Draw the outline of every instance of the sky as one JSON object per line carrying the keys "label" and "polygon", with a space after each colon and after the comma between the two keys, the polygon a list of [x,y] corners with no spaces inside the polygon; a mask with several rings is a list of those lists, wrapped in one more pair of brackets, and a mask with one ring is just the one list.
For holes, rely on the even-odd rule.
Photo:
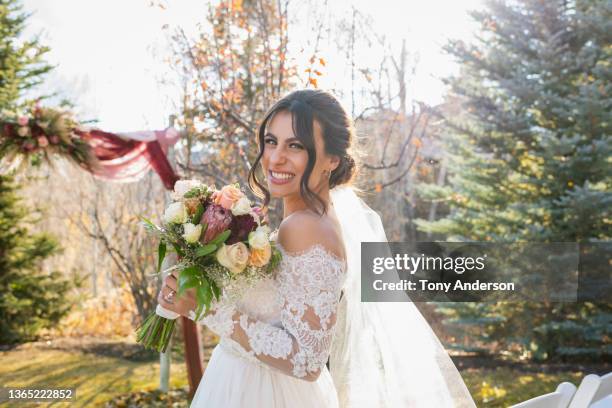
{"label": "sky", "polygon": [[[25,10],[33,12],[26,35],[41,34],[41,40],[52,48],[46,59],[56,68],[45,83],[45,90],[57,92],[75,103],[75,110],[81,119],[96,119],[98,128],[113,132],[145,130],[165,128],[178,96],[176,89],[161,85],[160,80],[170,74],[163,60],[167,53],[167,28],[181,26],[194,33],[198,22],[205,20],[205,0],[171,0],[166,2],[168,8],[151,7],[149,0],[23,0]],[[468,39],[475,28],[466,11],[480,7],[482,0],[426,0],[376,0],[329,1],[333,14],[349,13],[352,4],[362,13],[372,15],[374,30],[388,38],[395,53],[399,53],[402,39],[406,39],[408,51],[419,55],[419,62],[414,80],[409,87],[412,98],[434,104],[442,100],[444,88],[439,78],[446,76],[456,71],[456,65],[440,48],[449,38]],[[348,87],[344,64],[328,64],[325,80],[320,82],[321,87]],[[312,33],[307,26],[295,28],[296,41],[306,42]],[[379,50],[369,49],[360,54],[363,61],[376,60]],[[333,60],[332,52],[323,48],[321,54],[328,61]]]}

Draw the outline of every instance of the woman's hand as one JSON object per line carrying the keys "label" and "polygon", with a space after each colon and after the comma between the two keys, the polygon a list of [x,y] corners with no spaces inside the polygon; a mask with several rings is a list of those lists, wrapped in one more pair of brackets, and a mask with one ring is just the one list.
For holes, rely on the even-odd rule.
{"label": "woman's hand", "polygon": [[173,311],[183,316],[189,317],[191,311],[195,312],[197,306],[195,294],[195,289],[187,289],[179,298],[177,279],[175,273],[177,272],[173,272],[165,277],[163,281],[163,285],[160,291],[157,299],[159,304],[166,309]]}

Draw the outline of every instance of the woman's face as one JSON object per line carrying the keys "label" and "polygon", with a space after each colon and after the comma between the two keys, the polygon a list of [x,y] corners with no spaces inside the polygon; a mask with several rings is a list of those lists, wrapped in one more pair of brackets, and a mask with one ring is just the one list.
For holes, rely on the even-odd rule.
{"label": "woman's face", "polygon": [[[292,116],[290,112],[284,111],[278,111],[268,124],[266,133],[264,137],[264,151],[261,161],[271,196],[279,198],[300,194],[300,181],[308,164],[308,153],[305,147],[294,134],[292,124]],[[333,170],[338,164],[338,159],[334,156],[329,156],[325,152],[322,130],[319,124],[315,119],[313,128],[315,146],[317,157],[313,170],[310,176],[308,185],[311,190],[316,193],[320,192],[323,188],[328,187],[328,177],[322,173],[326,170]]]}

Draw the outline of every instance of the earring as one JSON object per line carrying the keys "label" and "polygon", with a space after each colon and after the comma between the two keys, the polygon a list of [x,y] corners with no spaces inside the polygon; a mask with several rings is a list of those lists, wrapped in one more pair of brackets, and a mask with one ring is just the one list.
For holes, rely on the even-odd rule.
{"label": "earring", "polygon": [[331,176],[331,171],[329,170],[324,170],[323,174],[324,174],[325,177],[329,179]]}

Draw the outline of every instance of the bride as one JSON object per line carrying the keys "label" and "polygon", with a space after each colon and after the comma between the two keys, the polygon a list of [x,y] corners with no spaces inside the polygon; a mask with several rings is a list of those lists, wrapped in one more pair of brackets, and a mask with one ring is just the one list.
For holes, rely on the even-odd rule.
{"label": "bride", "polygon": [[[283,220],[275,234],[282,259],[273,277],[259,282],[237,301],[232,303],[221,298],[200,321],[220,336],[191,405],[205,408],[254,407],[471,407],[475,406],[458,372],[433,332],[413,304],[406,298],[400,303],[361,303],[360,298],[360,242],[387,241],[378,215],[360,200],[349,186],[357,169],[350,152],[354,131],[351,120],[333,94],[318,90],[298,90],[284,97],[269,109],[258,130],[259,154],[249,174],[249,186],[268,204],[271,198],[283,198]],[[160,306],[193,319],[195,306],[193,292],[176,297],[177,284],[175,275],[167,275],[158,298]],[[255,174],[261,166],[266,179],[265,185]]]}

